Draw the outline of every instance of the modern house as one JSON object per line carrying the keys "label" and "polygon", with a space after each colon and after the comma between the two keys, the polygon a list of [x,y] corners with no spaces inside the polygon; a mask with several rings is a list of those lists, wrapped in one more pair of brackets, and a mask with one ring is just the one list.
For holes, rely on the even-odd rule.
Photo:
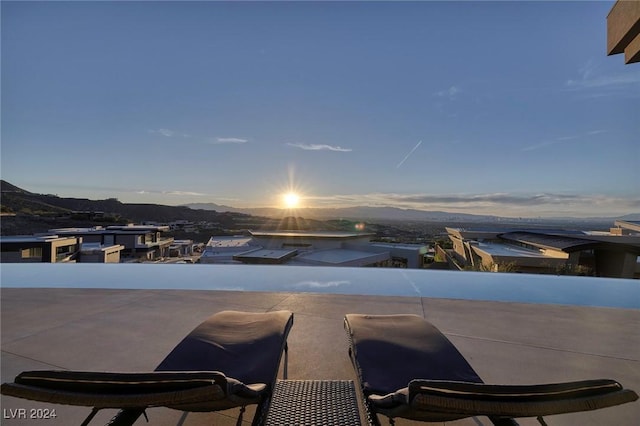
{"label": "modern house", "polygon": [[169,249],[169,257],[180,257],[191,256],[194,254],[195,248],[197,245],[196,243],[195,245],[193,240],[174,240],[172,244]]}
{"label": "modern house", "polygon": [[5,263],[43,262],[47,263],[70,262],[76,262],[79,257],[82,238],[73,236],[44,235],[40,236],[37,235],[33,236],[6,236],[0,237],[0,262]]}
{"label": "modern house", "polygon": [[613,232],[587,232],[556,229],[517,229],[501,230],[486,228],[465,229],[457,228],[446,228],[449,238],[453,244],[452,254],[461,268],[466,268],[495,271],[505,270],[513,272],[586,274],[607,277],[633,278],[640,276],[640,265],[637,260],[640,255],[640,234],[632,230],[640,223],[617,221]]}
{"label": "modern house", "polygon": [[235,255],[259,248],[252,244],[252,238],[245,236],[215,236],[210,238],[203,251],[199,261],[200,263],[209,264],[227,264],[242,263],[233,259]]}
{"label": "modern house", "polygon": [[99,243],[84,243],[81,245],[80,260],[81,263],[119,263],[121,258],[121,252],[125,247],[121,245],[117,245],[106,246]]}
{"label": "modern house", "polygon": [[630,221],[618,220],[614,222],[614,226],[610,230],[610,234],[616,235],[635,236],[640,242],[640,221]]}
{"label": "modern house", "polygon": [[200,260],[201,263],[283,264],[294,265],[321,266],[349,266],[353,267],[372,266],[399,266],[413,268],[422,268],[426,246],[419,245],[372,243],[370,238],[375,234],[365,233],[326,231],[307,232],[303,231],[252,231],[251,236],[233,237],[212,237],[206,247]]}
{"label": "modern house", "polygon": [[374,266],[381,265],[386,261],[391,260],[388,252],[379,253],[366,249],[373,234],[364,233],[336,232],[275,231],[268,231],[264,232],[251,232],[254,243],[263,248],[234,257],[244,263],[286,263],[294,265],[331,266]]}
{"label": "modern house", "polygon": [[370,250],[377,250],[389,252],[392,260],[396,265],[403,266],[409,268],[420,268],[424,267],[428,257],[429,249],[426,245],[401,243],[387,243],[375,242],[370,244]]}
{"label": "modern house", "polygon": [[169,256],[169,248],[174,242],[173,237],[163,238],[160,234],[169,230],[169,226],[129,225],[117,225],[104,227],[100,226],[89,228],[68,228],[52,229],[48,231],[59,235],[81,237],[85,243],[98,243],[106,247],[114,245],[123,245],[122,256],[126,258],[141,260],[152,260]]}

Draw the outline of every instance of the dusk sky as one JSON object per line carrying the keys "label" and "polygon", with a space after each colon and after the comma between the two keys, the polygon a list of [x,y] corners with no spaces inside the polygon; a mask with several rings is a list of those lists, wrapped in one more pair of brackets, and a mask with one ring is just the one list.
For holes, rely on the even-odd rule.
{"label": "dusk sky", "polygon": [[624,65],[624,55],[606,56],[606,18],[612,2],[18,2],[2,1],[1,178],[29,191],[95,199],[116,198],[123,202],[178,204],[210,202],[238,207],[282,206],[282,195],[291,190],[299,193],[301,206],[322,207],[369,205],[519,217],[606,216],[640,213],[640,64]]}

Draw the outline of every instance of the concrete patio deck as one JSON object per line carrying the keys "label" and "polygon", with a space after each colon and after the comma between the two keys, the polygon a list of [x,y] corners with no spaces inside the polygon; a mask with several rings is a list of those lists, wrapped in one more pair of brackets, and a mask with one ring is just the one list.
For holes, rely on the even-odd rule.
{"label": "concrete patio deck", "polygon": [[[204,319],[218,311],[232,309],[258,312],[283,309],[295,312],[294,325],[289,337],[289,379],[356,379],[347,354],[347,342],[342,320],[346,312],[379,314],[412,313],[426,317],[448,336],[486,382],[520,384],[577,380],[591,378],[615,378],[627,387],[640,392],[640,310],[630,309],[427,298],[291,293],[183,290],[36,289],[1,288],[1,381],[11,381],[20,371],[36,369],[64,369],[118,371],[151,371],[183,337]],[[89,412],[87,408],[50,405],[2,396],[2,425],[79,425]],[[592,412],[546,417],[548,425],[636,425],[640,417],[640,401]],[[236,412],[189,414],[167,409],[148,409],[150,425],[234,425]],[[57,418],[46,420],[11,418],[19,408],[55,408]],[[446,423],[458,425],[489,425],[485,417]],[[103,410],[91,424],[106,424],[116,410]],[[519,419],[521,425],[538,424],[534,419]],[[248,409],[244,420],[249,423],[253,411]],[[413,424],[399,419],[398,425]],[[136,424],[148,424],[142,417]]]}

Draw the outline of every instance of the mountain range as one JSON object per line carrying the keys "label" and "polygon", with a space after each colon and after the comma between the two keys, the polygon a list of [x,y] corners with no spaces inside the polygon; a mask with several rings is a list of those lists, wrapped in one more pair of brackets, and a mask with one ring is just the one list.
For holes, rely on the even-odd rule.
{"label": "mountain range", "polygon": [[579,222],[606,222],[611,223],[616,220],[640,220],[640,212],[619,217],[570,218],[566,217],[549,219],[531,218],[510,218],[487,215],[479,215],[438,211],[428,211],[390,207],[377,207],[363,206],[339,208],[303,208],[294,210],[274,208],[239,208],[211,203],[195,203],[175,206],[123,203],[114,198],[105,200],[96,200],[73,198],[66,198],[50,195],[32,193],[2,180],[1,185],[2,196],[1,203],[3,213],[20,212],[39,212],[60,213],[71,211],[100,211],[117,214],[135,221],[147,220],[166,221],[182,219],[187,220],[213,220],[211,215],[216,214],[216,219],[221,220],[221,216],[237,214],[272,218],[289,217],[293,216],[319,220],[342,219],[361,221],[447,222],[522,223],[561,221]]}
{"label": "mountain range", "polygon": [[626,220],[635,221],[640,220],[640,213],[626,215],[618,217],[597,217],[583,218],[561,217],[544,219],[538,218],[511,218],[489,215],[481,215],[436,211],[427,211],[412,209],[405,209],[393,207],[377,207],[363,206],[339,208],[302,208],[293,210],[274,208],[238,208],[210,203],[192,203],[183,205],[192,209],[207,210],[214,210],[220,212],[230,212],[246,214],[254,216],[274,217],[293,216],[298,216],[306,218],[323,220],[330,219],[375,220],[381,221],[388,220],[403,221],[446,222],[539,222],[555,221],[588,222],[612,222],[616,220]]}
{"label": "mountain range", "polygon": [[454,213],[439,211],[425,211],[410,209],[404,209],[392,207],[377,207],[363,206],[339,208],[305,208],[291,209],[269,208],[238,208],[210,203],[193,203],[184,205],[192,209],[224,211],[247,214],[254,216],[274,217],[291,216],[298,216],[311,219],[340,219],[363,220],[392,220],[415,221],[491,221],[500,220],[501,218],[494,216]]}

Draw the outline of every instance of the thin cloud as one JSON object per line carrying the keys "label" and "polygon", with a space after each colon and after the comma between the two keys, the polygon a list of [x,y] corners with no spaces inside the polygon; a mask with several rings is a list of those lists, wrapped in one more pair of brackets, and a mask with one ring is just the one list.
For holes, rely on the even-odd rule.
{"label": "thin cloud", "polygon": [[243,144],[248,142],[248,139],[232,137],[219,137],[210,143],[215,144]]}
{"label": "thin cloud", "polygon": [[552,141],[546,141],[536,144],[532,145],[522,148],[522,151],[531,151],[550,146],[562,143],[562,141],[558,140],[554,140]]}
{"label": "thin cloud", "polygon": [[163,191],[162,194],[170,195],[175,196],[206,196],[207,194],[195,192],[187,191]]}
{"label": "thin cloud", "polygon": [[149,132],[155,134],[159,134],[166,137],[171,137],[175,135],[175,132],[171,130],[164,128],[160,128],[160,129],[153,130],[155,129],[149,130]]}
{"label": "thin cloud", "polygon": [[319,196],[307,195],[306,199],[311,202],[318,205],[339,205],[346,206],[355,205],[361,202],[363,195],[337,195]]}
{"label": "thin cloud", "polygon": [[157,134],[170,138],[175,136],[178,137],[189,138],[192,136],[188,134],[182,134],[172,130],[164,128],[159,128],[161,129],[154,129],[148,130],[148,132],[153,134]]}
{"label": "thin cloud", "polygon": [[612,87],[626,87],[640,84],[640,74],[614,74],[616,75],[598,76],[600,77],[591,78],[591,77],[579,80],[568,79],[566,83],[567,87],[575,89],[588,89]]}
{"label": "thin cloud", "polygon": [[208,194],[201,193],[189,191],[177,191],[173,190],[169,191],[163,190],[139,190],[134,193],[141,195],[155,195],[162,194],[160,195],[181,196],[211,196]]}
{"label": "thin cloud", "polygon": [[333,146],[325,144],[315,144],[287,143],[287,145],[293,147],[305,150],[318,151],[322,150],[326,150],[338,152],[350,152],[353,150],[350,148],[345,148],[338,146]]}
{"label": "thin cloud", "polygon": [[596,64],[594,62],[593,58],[590,58],[585,65],[578,69],[578,73],[582,76],[582,80],[586,80],[590,78],[593,74],[596,68]]}
{"label": "thin cloud", "polygon": [[[439,194],[417,193],[409,194],[391,193],[342,194],[306,197],[319,208],[361,207],[383,207],[424,211],[458,213],[510,217],[617,217],[625,214],[640,213],[640,196],[636,194],[628,196],[617,196],[602,194],[546,193],[509,193]],[[367,214],[366,210],[359,212]]]}
{"label": "thin cloud", "polygon": [[462,91],[459,87],[454,85],[455,86],[452,86],[447,89],[439,91],[435,93],[435,96],[448,98],[450,100],[454,100]]}
{"label": "thin cloud", "polygon": [[565,194],[552,194],[546,193],[527,195],[516,195],[505,193],[493,193],[489,194],[461,195],[431,195],[421,194],[415,195],[393,194],[388,194],[391,200],[407,203],[416,203],[423,204],[442,203],[453,204],[482,203],[507,204],[525,206],[544,204],[563,204],[569,202],[578,202],[582,199],[579,195]]}
{"label": "thin cloud", "polygon": [[577,70],[578,78],[567,79],[564,84],[565,90],[578,93],[581,97],[596,98],[612,96],[637,97],[640,95],[640,73],[634,72],[630,69],[613,74],[606,74],[598,73],[598,65],[594,64],[593,60],[590,60],[582,67]]}
{"label": "thin cloud", "polygon": [[555,138],[555,139],[543,141],[539,143],[527,146],[521,149],[523,151],[532,151],[551,146],[559,144],[567,143],[573,141],[578,141],[587,137],[607,132],[604,130],[593,130],[579,135],[571,135],[559,137]]}

